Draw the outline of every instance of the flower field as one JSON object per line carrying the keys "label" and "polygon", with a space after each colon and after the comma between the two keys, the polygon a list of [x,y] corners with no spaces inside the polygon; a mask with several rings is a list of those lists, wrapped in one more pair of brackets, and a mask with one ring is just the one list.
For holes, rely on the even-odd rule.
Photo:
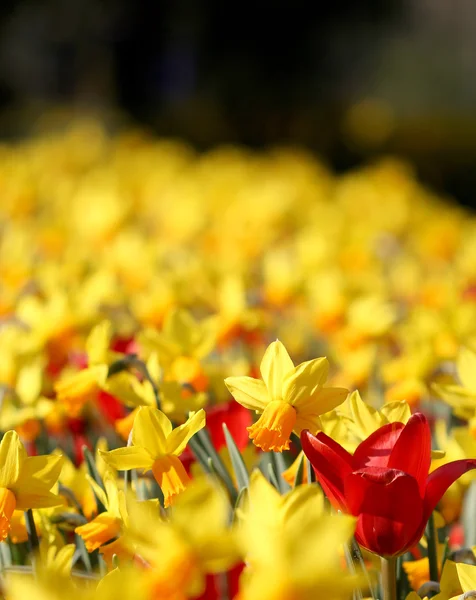
{"label": "flower field", "polygon": [[58,133],[42,134],[0,148],[0,592],[7,600],[184,600],[451,599],[476,597],[476,215],[423,187],[409,165],[390,158],[337,176],[304,150],[279,148],[258,152],[227,146],[199,154],[182,142],[158,139],[136,130],[110,135],[95,121],[81,121]]}

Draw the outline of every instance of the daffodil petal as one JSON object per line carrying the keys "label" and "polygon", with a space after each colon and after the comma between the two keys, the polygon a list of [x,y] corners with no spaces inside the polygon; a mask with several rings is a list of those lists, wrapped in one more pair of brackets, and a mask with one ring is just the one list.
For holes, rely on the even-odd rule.
{"label": "daffodil petal", "polygon": [[166,448],[166,453],[171,454],[180,455],[184,450],[191,437],[205,426],[206,420],[205,410],[201,409],[195,413],[182,425],[174,429],[167,439]]}
{"label": "daffodil petal", "polygon": [[132,446],[130,447],[121,448],[108,452],[100,451],[100,454],[103,459],[109,466],[119,470],[142,469],[150,469],[154,461],[153,457],[151,455],[145,448],[137,446]]}
{"label": "daffodil petal", "polygon": [[27,454],[19,438],[18,434],[14,431],[7,431],[3,437],[0,446],[0,487],[6,488],[10,488],[15,484],[19,477],[22,462],[27,458]]}
{"label": "daffodil petal", "polygon": [[460,584],[463,592],[468,592],[474,590],[476,587],[476,566],[468,564],[461,563],[457,563],[456,568]]}
{"label": "daffodil petal", "polygon": [[261,375],[266,385],[269,395],[272,400],[280,400],[283,396],[283,392],[282,388],[284,379],[287,374],[294,369],[294,365],[284,345],[278,339],[269,345],[262,359],[260,366]]}
{"label": "daffodil petal", "polygon": [[314,415],[327,413],[343,403],[348,394],[348,390],[344,388],[332,387],[321,388],[312,396],[304,398],[298,402],[294,402],[294,406],[297,410],[299,416],[304,417],[308,414]]}
{"label": "daffodil petal", "polygon": [[295,423],[294,428],[294,432],[299,435],[303,429],[308,429],[314,436],[318,431],[323,429],[321,421],[319,415],[313,415],[309,414],[304,416],[298,416]]}
{"label": "daffodil petal", "polygon": [[302,363],[295,367],[285,376],[283,384],[283,398],[288,402],[294,405],[315,394],[318,388],[324,384],[327,378],[329,370],[329,364],[326,358],[318,358]]}
{"label": "daffodil petal", "polygon": [[384,415],[388,422],[401,422],[405,424],[411,416],[411,410],[409,404],[404,400],[401,401],[391,402],[384,405],[380,411],[382,415]]}
{"label": "daffodil petal", "polygon": [[28,457],[22,464],[19,477],[14,488],[19,488],[23,486],[27,487],[32,479],[40,481],[45,490],[50,490],[57,481],[61,471],[63,463],[63,456],[59,455],[44,455],[38,456]]}
{"label": "daffodil petal", "polygon": [[261,380],[246,376],[240,376],[238,377],[229,377],[225,380],[225,384],[232,395],[238,403],[245,407],[258,412],[262,412],[270,400],[265,383]]}
{"label": "daffodil petal", "polygon": [[363,401],[358,391],[354,391],[349,396],[348,401],[353,420],[353,424],[357,430],[356,432],[359,437],[363,439],[367,438],[372,433],[385,423],[377,410]]}
{"label": "daffodil petal", "polygon": [[142,407],[135,418],[132,431],[132,441],[135,446],[139,446],[144,448],[153,456],[159,456],[166,453],[166,440],[172,430],[172,424],[166,415],[161,411],[154,407]]}
{"label": "daffodil petal", "polygon": [[44,487],[31,485],[28,489],[25,488],[15,492],[15,496],[17,500],[16,508],[19,510],[26,510],[32,508],[45,508],[63,505],[65,502],[63,498],[51,492],[45,492]]}

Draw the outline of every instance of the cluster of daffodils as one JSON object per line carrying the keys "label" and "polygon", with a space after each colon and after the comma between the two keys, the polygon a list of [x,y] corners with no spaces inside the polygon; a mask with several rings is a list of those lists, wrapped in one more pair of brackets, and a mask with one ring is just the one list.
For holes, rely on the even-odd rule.
{"label": "cluster of daffodils", "polygon": [[232,147],[198,155],[184,143],[156,140],[136,130],[112,137],[96,122],[81,122],[64,131],[0,147],[0,597],[10,600],[249,600],[452,599],[476,596],[476,216],[421,187],[408,166],[392,159],[337,177],[303,151],[278,149],[258,154]]}

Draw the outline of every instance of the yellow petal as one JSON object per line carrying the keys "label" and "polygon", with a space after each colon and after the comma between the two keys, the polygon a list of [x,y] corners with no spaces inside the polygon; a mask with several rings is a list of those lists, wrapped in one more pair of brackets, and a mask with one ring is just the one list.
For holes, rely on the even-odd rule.
{"label": "yellow petal", "polygon": [[33,404],[38,398],[40,396],[42,384],[42,365],[37,361],[22,368],[18,374],[17,380],[15,388],[18,395],[22,402],[26,404]]}
{"label": "yellow petal", "polygon": [[468,592],[476,589],[476,565],[471,565],[463,563],[457,563],[456,568],[460,584],[463,592]]}
{"label": "yellow petal", "polygon": [[43,455],[26,458],[21,467],[20,475],[15,485],[16,489],[30,485],[32,478],[36,480],[43,486],[45,490],[50,490],[57,481],[61,472],[63,461],[63,455]]}
{"label": "yellow petal", "polygon": [[112,337],[112,325],[110,321],[105,320],[94,327],[91,331],[86,341],[86,352],[88,356],[88,365],[92,365],[104,363],[107,361],[107,355]]}
{"label": "yellow petal", "polygon": [[134,407],[151,404],[148,402],[146,384],[151,384],[146,381],[142,382],[138,380],[136,375],[123,371],[112,376],[107,379],[101,384],[101,388],[112,395],[117,398],[127,406]]}
{"label": "yellow petal", "polygon": [[461,348],[457,360],[457,371],[463,386],[476,394],[476,353],[468,348]]}
{"label": "yellow petal", "polygon": [[318,431],[323,429],[322,423],[319,415],[309,415],[301,416],[298,414],[294,427],[294,431],[299,435],[303,430],[308,429],[314,436]]}
{"label": "yellow petal", "polygon": [[401,400],[403,401],[392,402],[385,404],[380,411],[382,415],[384,415],[389,423],[396,422],[400,422],[406,424],[411,415],[411,410],[409,404],[405,400]]}
{"label": "yellow petal", "polygon": [[208,355],[212,351],[216,344],[218,329],[218,320],[215,315],[203,320],[199,325],[199,334],[196,339],[193,350],[193,356],[197,358],[202,358]]}
{"label": "yellow petal", "polygon": [[283,398],[283,382],[286,375],[294,369],[294,365],[284,345],[278,339],[268,346],[260,365],[260,369],[262,377],[266,385],[269,395],[272,400],[279,400]]}
{"label": "yellow petal", "polygon": [[462,594],[463,590],[460,582],[456,563],[448,559],[445,563],[440,581],[441,594],[443,598],[450,597]]}
{"label": "yellow petal", "polygon": [[206,420],[205,410],[201,409],[199,411],[190,416],[188,420],[182,425],[174,429],[167,439],[166,446],[166,454],[171,454],[180,455],[184,450],[191,437],[205,426]]}
{"label": "yellow petal", "polygon": [[327,378],[329,370],[329,363],[325,357],[315,359],[302,363],[291,370],[285,377],[283,384],[283,398],[288,402],[292,404],[297,405],[302,401],[315,394],[318,388],[324,384]]}
{"label": "yellow petal", "polygon": [[135,418],[132,431],[132,441],[135,446],[139,446],[144,448],[154,457],[166,453],[166,440],[172,430],[172,424],[166,415],[161,411],[155,407],[142,407]]}
{"label": "yellow petal", "polygon": [[382,425],[383,425],[383,421],[377,410],[363,401],[358,391],[354,391],[349,396],[348,400],[353,421],[357,429],[357,435],[364,440],[367,437]]}
{"label": "yellow petal", "polygon": [[194,342],[198,334],[198,325],[190,313],[183,309],[173,309],[167,316],[164,322],[164,326],[163,330],[166,335],[180,346],[181,353],[185,355],[191,355],[194,346]]}
{"label": "yellow petal", "polygon": [[53,567],[55,572],[65,577],[69,576],[72,568],[73,560],[73,556],[76,549],[76,544],[68,544],[58,550],[54,559],[54,563]]}
{"label": "yellow petal", "polygon": [[153,457],[150,454],[144,447],[132,446],[130,447],[121,448],[108,452],[100,451],[100,455],[107,464],[112,467],[119,470],[142,469],[147,470],[151,468],[154,461]]}
{"label": "yellow petal", "polygon": [[270,399],[268,393],[265,383],[261,380],[255,379],[248,376],[239,376],[237,377],[229,377],[225,379],[225,384],[232,395],[238,403],[245,407],[258,412],[262,412]]}
{"label": "yellow petal", "polygon": [[108,496],[102,487],[88,474],[86,476],[88,482],[97,498],[103,505],[109,512],[109,503]]}
{"label": "yellow petal", "polygon": [[15,495],[17,499],[17,509],[22,510],[26,510],[32,508],[45,508],[63,505],[65,503],[63,498],[50,492],[45,492],[44,487],[34,485],[30,485],[29,489],[22,489],[18,492],[15,491]]}
{"label": "yellow petal", "polygon": [[343,403],[348,394],[348,390],[344,388],[332,387],[320,388],[314,395],[307,398],[294,405],[297,411],[299,417],[305,418],[311,416],[321,415],[332,410],[337,406]]}
{"label": "yellow petal", "polygon": [[13,431],[7,431],[4,436],[0,444],[0,487],[10,488],[15,484],[19,477],[22,462],[27,458],[27,454],[21,442],[17,433]]}

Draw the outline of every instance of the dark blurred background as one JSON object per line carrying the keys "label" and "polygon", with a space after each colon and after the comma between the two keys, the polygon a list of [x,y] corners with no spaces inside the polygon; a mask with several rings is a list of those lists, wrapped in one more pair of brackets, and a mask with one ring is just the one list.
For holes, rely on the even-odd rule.
{"label": "dark blurred background", "polygon": [[85,112],[102,116],[110,123],[136,123],[162,135],[184,137],[199,148],[230,142],[259,147],[275,144],[300,144],[312,149],[339,171],[382,154],[395,154],[412,160],[423,179],[466,204],[476,204],[476,0],[299,0],[291,1],[144,0],[0,0],[0,137],[11,138],[23,134],[54,109],[68,116]]}

